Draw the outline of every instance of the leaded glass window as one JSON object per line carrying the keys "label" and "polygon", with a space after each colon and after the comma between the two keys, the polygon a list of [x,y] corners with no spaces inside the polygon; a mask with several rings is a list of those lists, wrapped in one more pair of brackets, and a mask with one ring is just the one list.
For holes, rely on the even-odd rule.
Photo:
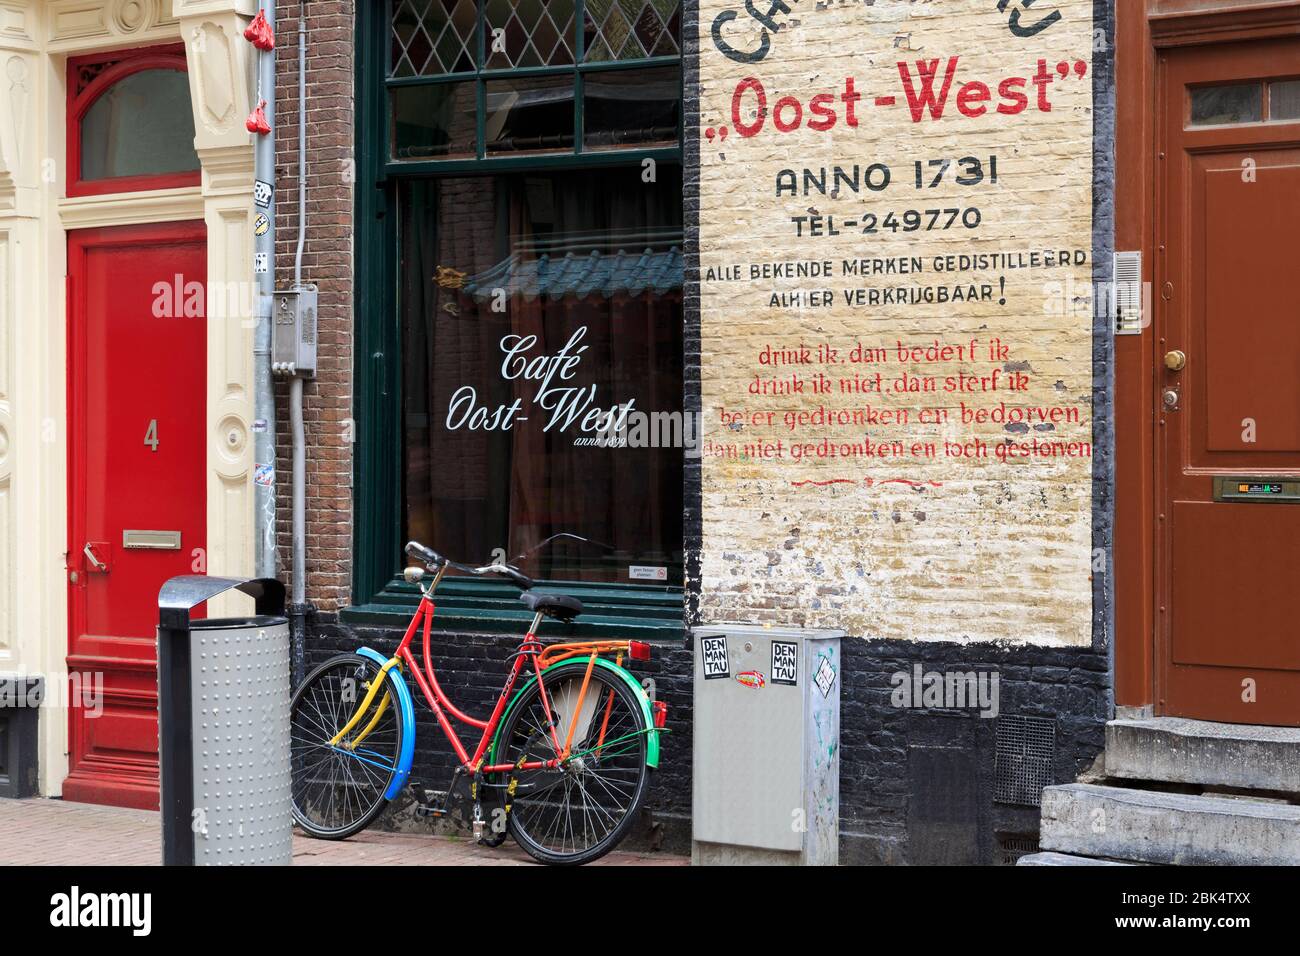
{"label": "leaded glass window", "polygon": [[638,59],[679,55],[680,15],[680,0],[586,0],[584,12],[585,62]]}
{"label": "leaded glass window", "polygon": [[390,159],[401,162],[428,162],[639,149],[678,149],[681,143],[680,0],[390,0],[387,83],[390,114]]}
{"label": "leaded glass window", "polygon": [[400,0],[394,7],[391,22],[391,58],[389,76],[404,77],[466,72],[474,69],[479,6],[475,0]]}

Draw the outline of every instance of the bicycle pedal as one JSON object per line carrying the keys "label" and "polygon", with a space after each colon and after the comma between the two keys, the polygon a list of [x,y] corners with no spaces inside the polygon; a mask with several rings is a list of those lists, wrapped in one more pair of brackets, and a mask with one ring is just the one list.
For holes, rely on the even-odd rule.
{"label": "bicycle pedal", "polygon": [[431,817],[438,818],[444,816],[446,812],[446,806],[447,792],[429,790],[416,783],[408,783],[408,789],[414,798],[416,806],[414,811],[417,817]]}

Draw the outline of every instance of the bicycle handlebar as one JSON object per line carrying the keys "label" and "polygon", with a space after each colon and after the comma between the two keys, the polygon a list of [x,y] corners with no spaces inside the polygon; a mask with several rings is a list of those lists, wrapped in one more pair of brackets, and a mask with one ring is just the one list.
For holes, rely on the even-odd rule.
{"label": "bicycle handlebar", "polygon": [[416,541],[412,540],[407,543],[404,550],[408,556],[419,559],[428,565],[436,566],[442,564],[445,559],[435,551],[423,545]]}
{"label": "bicycle handlebar", "polygon": [[450,568],[474,575],[493,573],[502,575],[510,579],[513,584],[523,590],[530,590],[534,585],[534,581],[508,564],[490,564],[479,568],[453,561],[416,541],[409,541],[404,550],[407,555],[423,562],[430,567],[446,566]]}

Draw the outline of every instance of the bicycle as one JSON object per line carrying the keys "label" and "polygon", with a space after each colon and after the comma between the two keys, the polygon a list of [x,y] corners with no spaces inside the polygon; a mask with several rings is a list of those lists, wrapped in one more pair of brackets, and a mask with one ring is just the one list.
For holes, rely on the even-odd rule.
{"label": "bicycle", "polygon": [[[388,658],[368,647],[335,656],[314,669],[294,693],[291,704],[291,753],[293,765],[293,815],[298,825],[313,838],[342,839],[364,830],[408,784],[415,748],[416,727],[413,696],[405,677],[413,678],[459,761],[441,805],[414,786],[418,814],[438,816],[447,814],[461,778],[468,782],[474,840],[499,847],[508,833],[529,855],[547,864],[583,864],[607,854],[625,838],[644,800],[650,770],[659,766],[660,734],[666,731],[666,704],[651,700],[624,661],[650,659],[650,644],[633,640],[544,643],[536,637],[544,616],[570,623],[584,610],[581,601],[568,595],[533,592],[534,581],[505,562],[477,568],[455,562],[412,540],[404,551],[423,565],[407,567],[403,577],[421,590],[420,602],[394,654]],[[436,589],[449,569],[477,575],[498,574],[520,589],[520,599],[533,613],[532,623],[510,660],[511,667],[490,716],[484,721],[459,710],[439,685],[430,657],[430,638]],[[451,720],[482,731],[472,755],[462,742]],[[422,630],[422,669],[410,649],[417,630]]]}

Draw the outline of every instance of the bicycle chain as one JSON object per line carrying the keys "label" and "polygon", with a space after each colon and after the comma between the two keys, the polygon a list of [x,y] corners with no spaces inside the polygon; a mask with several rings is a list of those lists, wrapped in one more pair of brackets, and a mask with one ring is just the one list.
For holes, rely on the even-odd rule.
{"label": "bicycle chain", "polygon": [[479,795],[484,787],[490,786],[484,781],[482,772],[476,768],[470,789],[474,804],[474,821],[483,821],[486,835],[479,838],[481,844],[492,848],[499,847],[505,840],[508,833],[509,816],[519,781],[518,775],[535,741],[544,736],[555,725],[553,721],[550,725],[538,729],[527,740],[519,758],[511,772],[510,778],[505,788],[505,798],[500,830],[484,819],[482,809],[482,801]]}

